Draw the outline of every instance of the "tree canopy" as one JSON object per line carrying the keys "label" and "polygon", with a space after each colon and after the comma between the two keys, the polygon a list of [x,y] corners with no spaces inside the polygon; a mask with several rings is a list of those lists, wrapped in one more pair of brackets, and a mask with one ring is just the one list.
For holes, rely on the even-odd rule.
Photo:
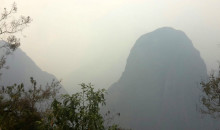
{"label": "tree canopy", "polygon": [[[41,119],[45,117],[45,111],[46,113],[49,108],[50,110],[50,106],[46,106],[44,102],[55,98],[57,93],[59,89],[59,82],[52,82],[49,86],[49,84],[44,88],[37,86],[37,84],[35,80],[31,77],[30,79],[31,85],[30,89],[27,90],[23,83],[19,84],[20,85],[15,84],[11,86],[4,87],[1,87],[0,94],[0,127],[3,129],[32,129],[37,127],[36,125],[36,121],[40,121]],[[44,109],[40,109],[41,105],[43,105]]]}
{"label": "tree canopy", "polygon": [[220,117],[220,67],[219,65],[219,70],[217,74],[215,75],[214,73],[210,75],[208,81],[202,81],[201,83],[203,94],[201,100],[203,107],[201,108],[201,112],[205,114],[208,114],[215,118]]}

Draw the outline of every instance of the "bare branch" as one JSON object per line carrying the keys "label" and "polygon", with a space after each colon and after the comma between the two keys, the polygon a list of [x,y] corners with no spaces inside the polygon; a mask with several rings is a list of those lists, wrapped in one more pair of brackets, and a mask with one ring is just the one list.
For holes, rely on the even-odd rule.
{"label": "bare branch", "polygon": [[16,3],[13,3],[11,9],[9,10],[8,11],[5,7],[1,14],[0,19],[0,42],[3,41],[3,45],[0,45],[0,49],[5,51],[0,51],[5,53],[2,54],[2,58],[0,60],[0,70],[4,68],[8,68],[9,67],[5,66],[7,56],[13,53],[20,45],[20,39],[15,36],[16,33],[21,32],[30,24],[32,20],[29,16],[25,17],[26,16],[19,16],[21,17],[16,19],[12,16],[17,12],[17,7]]}
{"label": "bare branch", "polygon": [[6,7],[5,9],[4,7],[4,12],[3,12],[1,17],[0,22],[5,19],[7,19],[7,17],[8,17],[12,14],[17,12],[17,6],[15,2],[14,2],[11,9],[9,10],[11,11],[7,11]]}

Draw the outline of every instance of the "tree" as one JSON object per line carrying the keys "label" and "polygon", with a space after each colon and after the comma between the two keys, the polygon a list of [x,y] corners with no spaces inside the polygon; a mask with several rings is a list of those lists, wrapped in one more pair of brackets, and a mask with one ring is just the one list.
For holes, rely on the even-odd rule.
{"label": "tree", "polygon": [[[51,101],[56,98],[56,94],[59,90],[59,88],[60,82],[53,81],[50,85],[48,84],[44,89],[41,87],[37,86],[37,82],[31,77],[30,79],[31,85],[30,89],[26,90],[23,84],[16,85],[15,83],[13,86],[2,87],[0,91],[0,128],[5,129],[19,129],[26,130],[38,128],[37,127],[36,121],[41,121],[42,118],[46,118],[45,114],[49,108],[50,110],[50,104],[47,109],[45,106],[45,102],[47,101]],[[43,110],[39,109],[40,105],[44,105],[44,106]]]}
{"label": "tree", "polygon": [[104,121],[103,117],[100,113],[100,107],[101,105],[105,105],[105,101],[104,94],[106,93],[105,89],[103,89],[95,91],[91,84],[87,85],[83,83],[81,84],[82,92],[76,93],[71,95],[71,96],[67,94],[62,96],[62,101],[59,101],[55,99],[52,104],[51,112],[49,113],[48,114],[48,118],[39,122],[41,130],[42,129],[60,129],[87,130],[105,130],[103,129],[115,130],[119,129],[117,125],[108,126],[104,126]]}
{"label": "tree", "polygon": [[8,55],[12,54],[20,45],[20,39],[15,36],[18,32],[22,32],[31,22],[32,20],[29,16],[25,17],[26,16],[20,16],[20,18],[15,19],[14,15],[17,11],[17,7],[15,3],[14,2],[10,10],[7,10],[5,7],[1,15],[0,20],[0,53],[1,51],[0,58],[0,70],[4,68],[8,68],[9,67],[5,65],[6,61]]}
{"label": "tree", "polygon": [[201,83],[203,93],[204,92],[202,97],[201,100],[203,107],[201,108],[201,112],[204,114],[208,114],[215,118],[220,117],[220,67],[219,65],[219,70],[217,74],[218,75],[211,74],[209,77],[208,81],[204,82],[203,80]]}

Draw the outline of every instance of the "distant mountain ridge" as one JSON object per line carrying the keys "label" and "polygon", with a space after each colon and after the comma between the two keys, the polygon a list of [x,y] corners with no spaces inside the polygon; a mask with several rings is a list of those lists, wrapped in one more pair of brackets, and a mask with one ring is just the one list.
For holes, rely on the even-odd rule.
{"label": "distant mountain ridge", "polygon": [[[6,65],[9,66],[9,69],[2,69],[1,71],[2,75],[0,78],[0,85],[3,86],[12,85],[16,83],[17,84],[24,83],[26,88],[27,87],[30,85],[30,77],[32,77],[37,81],[37,85],[41,85],[43,88],[47,83],[50,84],[53,80],[58,81],[55,76],[47,72],[43,71],[34,63],[30,57],[25,54],[19,47],[13,54],[8,56],[6,60]],[[66,93],[66,91],[62,86],[60,92],[62,93]]]}
{"label": "distant mountain ridge", "polygon": [[190,39],[186,36],[184,32],[168,27],[163,27],[149,33],[142,35],[136,42],[130,52],[125,69],[120,79],[108,89],[107,106],[110,110],[121,113],[121,117],[120,124],[128,128],[137,129],[163,129],[167,130],[174,129],[212,129],[216,128],[216,121],[207,117],[202,118],[197,105],[199,105],[199,95],[201,92],[199,89],[199,82],[207,77],[206,65],[200,55],[199,51],[195,49]]}

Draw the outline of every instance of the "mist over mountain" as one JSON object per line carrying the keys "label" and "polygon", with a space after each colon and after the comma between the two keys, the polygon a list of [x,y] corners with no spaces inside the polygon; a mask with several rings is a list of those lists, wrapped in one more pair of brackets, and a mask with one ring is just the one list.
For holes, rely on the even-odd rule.
{"label": "mist over mountain", "polygon": [[181,31],[168,27],[164,27],[143,35],[137,40],[130,52],[125,69],[120,79],[108,89],[107,108],[114,112],[120,112],[121,114],[119,124],[127,128],[138,129],[194,129],[212,129],[216,128],[216,122],[215,120],[205,116],[202,117],[199,111],[199,98],[201,91],[199,88],[199,84],[203,79],[207,78],[207,70],[204,62],[200,55],[199,51],[195,49],[190,39]]}
{"label": "mist over mountain", "polygon": [[[16,84],[24,83],[25,86],[23,87],[30,87],[30,77],[32,77],[37,81],[37,85],[40,86],[40,85],[43,87],[48,84],[51,84],[53,80],[56,81],[58,81],[56,77],[53,75],[45,71],[43,71],[34,63],[30,57],[25,54],[19,47],[13,54],[8,56],[6,60],[6,65],[10,68],[8,69],[2,69],[1,71],[2,75],[0,78],[0,85],[2,86],[6,86]],[[62,87],[61,86],[60,92],[63,93],[67,93],[65,89]]]}

